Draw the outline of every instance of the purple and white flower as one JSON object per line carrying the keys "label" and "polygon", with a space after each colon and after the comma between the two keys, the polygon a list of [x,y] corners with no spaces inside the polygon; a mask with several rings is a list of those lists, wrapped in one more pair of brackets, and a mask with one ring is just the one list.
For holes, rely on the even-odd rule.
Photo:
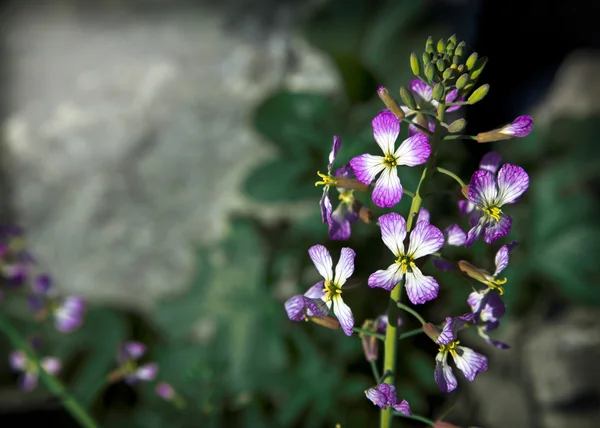
{"label": "purple and white flower", "polygon": [[[502,158],[500,154],[496,152],[487,152],[482,158],[479,164],[479,169],[483,170],[487,170],[493,174],[496,174],[502,162]],[[458,201],[459,213],[462,215],[466,215],[472,212],[475,208],[475,204],[467,199]],[[475,222],[477,222],[478,216]]]}
{"label": "purple and white flower", "polygon": [[466,261],[462,260],[458,262],[459,269],[465,273],[470,277],[488,286],[488,289],[496,290],[502,295],[504,291],[502,286],[507,282],[506,278],[499,279],[498,275],[508,266],[510,253],[518,243],[514,241],[504,245],[497,251],[495,258],[495,264],[496,268],[493,274],[490,274],[487,270],[479,268]]}
{"label": "purple and white flower", "polygon": [[303,295],[296,295],[287,300],[284,305],[289,319],[293,321],[305,321],[310,317],[323,317],[327,315],[329,310],[323,299],[325,295],[323,288],[323,280],[314,285]]}
{"label": "purple and white flower", "polygon": [[[337,187],[340,202],[335,210],[331,211],[331,202],[326,202],[326,215],[329,226],[329,230],[328,234],[330,239],[335,240],[346,240],[350,238],[351,232],[351,225],[357,221],[359,217],[358,211],[362,205],[354,196],[354,190],[341,187]],[[351,179],[353,174],[351,166],[348,164],[334,172],[336,177]]]}
{"label": "purple and white flower", "polygon": [[156,386],[155,390],[157,395],[167,401],[171,401],[174,399],[175,395],[175,391],[174,389],[169,383],[165,382],[161,382]]}
{"label": "purple and white flower", "polygon": [[[415,101],[420,110],[430,110],[434,111],[438,108],[439,102],[433,99],[433,88],[421,80],[415,77],[409,84],[409,90],[414,95]],[[449,91],[445,98],[445,103],[463,101],[463,98],[457,99],[458,93],[458,89]],[[435,128],[435,121],[431,116],[425,115],[421,115],[427,122],[426,126],[432,133]],[[411,109],[406,106],[400,106],[407,118],[417,115],[419,112]],[[413,125],[409,125],[409,135],[414,135],[422,131]],[[448,113],[460,109],[460,105],[446,107],[445,111]]]}
{"label": "purple and white flower", "polygon": [[117,362],[119,366],[118,373],[124,378],[125,382],[132,385],[140,382],[141,381],[150,381],[154,379],[158,373],[159,367],[157,363],[147,363],[142,365],[138,365],[138,361],[146,354],[146,347],[143,343],[135,341],[128,341],[119,348],[117,355]]}
{"label": "purple and white flower", "polygon": [[[22,390],[26,391],[30,391],[34,389],[38,382],[39,372],[39,368],[36,362],[28,357],[25,352],[19,350],[9,353],[9,366],[15,371],[20,373],[19,385]],[[61,363],[59,359],[55,357],[45,357],[40,360],[40,367],[49,374],[55,375],[61,370]]]}
{"label": "purple and white flower", "polygon": [[499,327],[499,321],[506,311],[506,306],[498,293],[491,292],[489,290],[475,291],[470,294],[467,300],[468,304],[470,305],[474,315],[474,324],[477,328],[479,335],[490,344],[500,349],[508,349],[509,345],[493,339],[489,337],[488,332],[495,330]]}
{"label": "purple and white flower", "polygon": [[383,409],[390,407],[399,412],[403,413],[404,415],[411,416],[412,414],[409,404],[406,400],[398,401],[395,386],[384,383],[382,383],[375,387],[371,388],[365,391],[365,396],[376,405]]}
{"label": "purple and white flower", "polygon": [[497,176],[486,170],[479,170],[474,173],[469,184],[468,198],[478,209],[475,213],[479,218],[476,223],[467,234],[466,247],[470,247],[483,233],[485,242],[490,244],[509,233],[511,227],[512,219],[503,213],[501,207],[507,204],[512,204],[518,201],[519,197],[526,191],[529,185],[529,177],[523,168],[510,164],[504,164],[498,172]]}
{"label": "purple and white flower", "polygon": [[425,221],[418,222],[410,234],[408,249],[405,249],[404,242],[407,234],[406,222],[402,216],[396,213],[390,213],[379,217],[383,242],[397,258],[395,262],[386,269],[377,271],[368,277],[368,286],[381,288],[391,291],[406,275],[405,288],[410,301],[414,304],[421,304],[438,297],[439,285],[433,277],[423,275],[421,271],[416,265],[415,260],[438,251],[444,245],[444,237],[442,232],[436,227]]}
{"label": "purple and white flower", "polygon": [[316,186],[323,185],[323,191],[320,203],[322,218],[323,223],[329,222],[332,208],[328,193],[331,186],[336,184],[331,174],[334,162],[341,147],[342,141],[339,136],[333,136],[333,143],[331,151],[329,155],[329,161],[327,169],[327,174],[317,173],[322,180],[315,183]]}
{"label": "purple and white flower", "polygon": [[431,150],[427,136],[419,133],[410,137],[402,142],[399,147],[395,150],[395,142],[398,137],[400,129],[400,124],[396,116],[388,110],[383,110],[372,120],[374,139],[383,152],[383,156],[376,156],[368,154],[359,155],[351,160],[350,164],[358,181],[366,185],[370,185],[377,175],[380,174],[372,193],[372,200],[379,207],[392,207],[402,199],[403,190],[396,168],[401,165],[412,166],[420,165],[426,162],[429,157]]}
{"label": "purple and white flower", "polygon": [[477,374],[487,370],[488,366],[487,358],[483,355],[478,353],[467,347],[459,346],[459,342],[457,339],[457,334],[464,324],[473,320],[473,314],[466,314],[462,316],[454,318],[448,317],[442,331],[436,341],[439,346],[439,351],[436,357],[436,367],[434,373],[434,377],[441,391],[447,393],[453,391],[457,386],[457,380],[447,360],[448,355],[451,355],[458,369],[462,371],[465,377],[471,382],[474,380]]}
{"label": "purple and white flower", "polygon": [[506,125],[501,128],[490,131],[479,133],[476,137],[477,142],[482,143],[505,140],[514,137],[522,138],[528,135],[532,131],[533,125],[533,120],[530,116],[524,115],[514,119],[512,123]]}

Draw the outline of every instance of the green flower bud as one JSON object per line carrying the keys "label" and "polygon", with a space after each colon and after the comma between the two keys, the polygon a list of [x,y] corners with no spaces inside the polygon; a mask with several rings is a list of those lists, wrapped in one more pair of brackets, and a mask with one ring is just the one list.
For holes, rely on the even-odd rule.
{"label": "green flower bud", "polygon": [[455,46],[456,48],[455,44],[451,43],[447,43],[449,44],[446,47],[446,53],[451,56],[454,54]]}
{"label": "green flower bud", "polygon": [[461,118],[462,119],[458,119],[450,124],[447,129],[451,133],[456,133],[460,132],[465,128],[466,124],[466,120]]}
{"label": "green flower bud", "polygon": [[429,36],[426,42],[426,49],[425,49],[427,53],[434,53],[435,49],[433,40],[431,36]]}
{"label": "green flower bud", "polygon": [[465,87],[469,80],[469,76],[468,73],[464,73],[458,78],[456,82],[456,86],[458,89],[462,89]]}
{"label": "green flower bud", "polygon": [[452,78],[454,70],[451,68],[447,68],[443,73],[443,78],[444,80],[448,80]]}
{"label": "green flower bud", "polygon": [[426,65],[431,62],[432,58],[431,59],[431,54],[424,52],[422,56],[423,64]]}
{"label": "green flower bud", "polygon": [[468,58],[465,64],[468,70],[472,70],[478,58],[478,54],[474,52]]}
{"label": "green flower bud", "polygon": [[438,59],[438,61],[436,63],[437,69],[440,71],[438,72],[443,72],[445,70],[446,66],[446,65],[443,59]]}
{"label": "green flower bud", "polygon": [[461,59],[457,56],[453,56],[452,61],[453,64],[457,67],[458,67],[460,60]]}
{"label": "green flower bud", "polygon": [[489,84],[484,84],[478,88],[472,93],[468,99],[469,104],[474,104],[482,100],[487,94],[489,90]]}
{"label": "green flower bud", "polygon": [[441,53],[445,52],[446,45],[443,39],[440,39],[437,44],[437,52]]}
{"label": "green flower bud", "polygon": [[465,68],[464,64],[460,64],[457,69],[459,73],[462,73],[465,69]]}
{"label": "green flower bud", "polygon": [[410,58],[410,64],[412,71],[415,76],[419,76],[421,72],[420,67],[420,63],[419,59],[416,54],[416,53],[412,52]]}
{"label": "green flower bud", "polygon": [[448,39],[448,43],[451,43],[455,45],[457,44],[457,39],[456,34],[454,34]]}
{"label": "green flower bud", "polygon": [[435,65],[432,63],[428,63],[425,67],[425,68],[424,72],[426,77],[429,82],[433,81],[433,80],[435,73]]}
{"label": "green flower bud", "polygon": [[433,99],[439,102],[443,100],[444,94],[444,85],[441,83],[437,83],[433,88],[432,93]]}
{"label": "green flower bud", "polygon": [[402,86],[400,89],[400,94],[401,98],[405,105],[411,109],[411,110],[415,110],[417,109],[417,105],[415,100],[411,92]]}
{"label": "green flower bud", "polygon": [[457,46],[455,50],[455,55],[458,56],[463,56],[466,48],[466,43],[463,41],[461,41]]}
{"label": "green flower bud", "polygon": [[487,62],[487,57],[483,57],[478,60],[475,63],[472,68],[471,73],[471,80],[476,80],[481,74]]}

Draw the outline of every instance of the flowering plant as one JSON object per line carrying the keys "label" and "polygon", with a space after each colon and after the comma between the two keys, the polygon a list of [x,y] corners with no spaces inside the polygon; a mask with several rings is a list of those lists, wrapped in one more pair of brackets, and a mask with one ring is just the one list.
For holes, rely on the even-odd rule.
{"label": "flowering plant", "polygon": [[[448,422],[432,420],[412,414],[410,403],[396,396],[398,341],[404,337],[399,334],[399,310],[416,317],[423,327],[417,332],[423,332],[438,346],[438,354],[431,356],[432,376],[442,392],[449,393],[459,386],[449,362],[449,355],[468,381],[473,382],[478,374],[488,369],[488,358],[478,351],[459,344],[459,332],[472,325],[487,343],[503,349],[509,346],[491,338],[488,334],[497,328],[505,310],[502,294],[506,280],[497,276],[508,266],[509,254],[517,242],[503,245],[497,252],[493,274],[464,260],[452,261],[443,257],[446,245],[470,247],[482,236],[485,243],[493,245],[511,231],[512,219],[504,210],[506,206],[516,203],[529,186],[529,176],[522,167],[508,163],[500,166],[501,157],[492,151],[485,156],[467,185],[457,174],[439,165],[436,156],[440,147],[461,140],[476,144],[527,136],[534,124],[529,116],[520,116],[508,125],[472,136],[461,134],[467,123],[461,117],[449,123],[447,115],[466,105],[473,105],[485,98],[490,85],[476,86],[488,59],[475,53],[466,56],[466,44],[453,36],[436,44],[429,37],[423,55],[411,54],[410,65],[415,78],[400,93],[403,104],[399,105],[384,87],[379,87],[378,94],[386,107],[372,119],[373,138],[382,154],[365,153],[355,157],[334,173],[332,167],[343,145],[340,136],[334,136],[326,174],[318,173],[323,190],[320,206],[323,222],[329,224],[329,239],[348,240],[352,225],[361,218],[358,211],[365,206],[355,204],[355,193],[371,190],[371,200],[380,208],[392,209],[405,197],[412,198],[409,211],[404,214],[393,211],[379,216],[376,223],[381,232],[381,240],[395,257],[368,277],[368,286],[389,291],[388,313],[364,321],[361,328],[357,328],[352,310],[343,299],[344,286],[354,272],[354,261],[362,256],[349,247],[342,248],[339,260],[334,270],[332,257],[327,247],[317,244],[307,251],[322,279],[304,294],[291,297],[284,306],[291,321],[310,321],[334,329],[341,328],[348,337],[359,332],[365,354],[373,369],[374,386],[365,391],[365,396],[381,409],[380,428],[390,427],[393,416],[410,417],[434,426],[451,426]],[[454,270],[484,284],[486,288],[465,295],[465,304],[471,311],[454,317],[441,311],[438,319],[428,323],[414,307],[436,299],[440,293],[440,284],[435,273],[427,264],[428,259],[436,269]],[[430,190],[433,174],[444,174],[457,182],[455,194],[458,212],[469,215],[467,233],[457,223],[442,230],[430,220],[436,216],[423,207]],[[422,168],[421,177],[415,190],[404,189],[401,178],[404,168]],[[333,212],[329,194],[332,186],[338,188],[343,211]],[[409,125],[409,137],[396,145],[402,122]],[[379,342],[383,343],[385,354],[382,369],[377,365]],[[401,301],[402,289],[412,306]],[[364,216],[367,223],[373,216]]]}

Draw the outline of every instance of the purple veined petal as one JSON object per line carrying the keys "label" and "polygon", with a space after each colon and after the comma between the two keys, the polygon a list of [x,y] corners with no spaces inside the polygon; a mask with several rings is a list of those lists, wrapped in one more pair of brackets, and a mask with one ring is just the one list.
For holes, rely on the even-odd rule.
{"label": "purple veined petal", "polygon": [[456,270],[456,266],[452,263],[447,260],[440,257],[432,256],[431,260],[434,267],[439,270],[442,271],[451,271]]}
{"label": "purple veined petal", "polygon": [[500,217],[500,221],[496,222],[497,221],[490,222],[485,225],[484,232],[484,240],[487,244],[491,244],[497,240],[505,236],[510,232],[512,221],[511,216],[501,215]]}
{"label": "purple veined petal", "polygon": [[458,207],[460,215],[466,215],[472,211],[475,207],[475,205],[471,202],[467,200],[462,200],[458,201]]}
{"label": "purple veined petal", "polygon": [[348,247],[343,247],[341,250],[340,258],[335,268],[335,273],[334,282],[337,286],[337,287],[341,288],[348,278],[353,274],[354,270],[354,259],[356,255],[355,251]]}
{"label": "purple veined petal", "polygon": [[295,295],[288,299],[284,304],[285,309],[289,319],[293,321],[302,321],[305,319],[306,311],[305,297],[301,295]]}
{"label": "purple veined petal", "polygon": [[304,296],[313,299],[319,299],[324,298],[325,294],[323,290],[324,286],[324,281],[319,281],[308,289],[306,293],[304,293]]}
{"label": "purple veined petal", "polygon": [[342,142],[341,138],[338,136],[334,136],[333,138],[333,142],[332,149],[329,155],[328,171],[331,172],[335,158],[336,158],[339,150],[341,146]]}
{"label": "purple veined petal", "polygon": [[484,329],[480,328],[479,329],[479,335],[491,345],[499,349],[505,350],[506,349],[510,349],[509,345],[497,340],[493,339],[490,338],[486,333],[482,331]]}
{"label": "purple veined petal", "polygon": [[20,377],[19,383],[20,389],[27,392],[32,391],[37,386],[38,380],[38,374],[35,372],[25,372],[21,378]]}
{"label": "purple veined petal", "polygon": [[135,377],[140,380],[145,381],[149,381],[153,380],[156,376],[158,372],[159,368],[158,364],[154,363],[150,363],[143,365],[138,368],[135,373]]}
{"label": "purple veined petal", "polygon": [[502,317],[503,317],[506,311],[506,306],[499,295],[499,294],[492,292],[488,292],[483,298],[480,303],[478,310],[479,314],[475,310],[474,312],[478,317],[481,321],[489,323],[490,322],[496,322]]}
{"label": "purple veined petal", "polygon": [[400,122],[392,112],[386,109],[382,111],[373,119],[372,123],[374,138],[384,154],[393,154],[395,142],[400,132]]}
{"label": "purple veined petal", "polygon": [[351,166],[349,162],[343,166],[335,171],[334,176],[338,177],[347,178],[351,178],[354,174]]}
{"label": "purple veined petal", "polygon": [[349,161],[357,180],[363,184],[370,185],[377,175],[386,168],[383,162],[385,157],[379,156],[375,156],[368,154],[364,154],[355,157]]}
{"label": "purple veined petal", "polygon": [[409,403],[406,400],[402,400],[402,401],[392,406],[395,410],[407,416],[411,416],[412,414]]}
{"label": "purple veined petal", "polygon": [[443,353],[439,352],[436,357],[436,365],[434,373],[434,377],[437,384],[441,391],[441,392],[448,393],[454,390],[458,386],[457,380],[453,373],[451,368],[447,362],[447,353]]}
{"label": "purple veined petal", "polygon": [[448,245],[456,246],[460,246],[464,245],[467,237],[467,235],[457,224],[453,224],[446,228],[445,231]]}
{"label": "purple veined petal", "polygon": [[387,167],[382,172],[376,183],[372,193],[372,200],[378,207],[387,208],[392,207],[400,201],[403,193],[403,189],[400,180],[398,176],[396,167]]}
{"label": "purple veined petal", "polygon": [[138,341],[128,341],[121,346],[119,351],[119,355],[118,359],[120,363],[130,360],[138,360],[145,355],[146,351],[146,345]]}
{"label": "purple veined petal", "polygon": [[478,240],[481,235],[483,231],[484,225],[484,221],[481,221],[484,219],[481,219],[479,223],[470,229],[468,233],[467,234],[467,238],[465,242],[465,247],[469,248],[472,245]]}
{"label": "purple veined petal", "polygon": [[502,161],[502,158],[500,154],[496,152],[487,152],[482,158],[479,165],[479,168],[490,172],[495,175]]}
{"label": "purple veined petal", "polygon": [[322,218],[322,223],[331,223],[332,206],[331,201],[328,194],[329,189],[326,185],[323,190],[322,196],[320,200],[320,207]]}
{"label": "purple veined petal", "polygon": [[370,275],[368,279],[368,286],[372,288],[382,288],[388,291],[393,290],[396,285],[402,280],[403,276],[400,266],[398,264],[394,263],[385,270],[379,270]]}
{"label": "purple veined petal", "polygon": [[[450,106],[446,108],[446,112],[449,113],[459,110],[462,106],[460,105],[453,105],[455,106]],[[466,99],[463,97],[461,97],[457,99],[456,102],[462,102]]]}
{"label": "purple veined petal", "polygon": [[472,176],[469,187],[468,196],[470,201],[481,207],[495,203],[498,191],[493,174],[488,171],[482,170],[477,170]]}
{"label": "purple veined petal", "polygon": [[350,208],[343,203],[341,203],[333,212],[330,217],[329,229],[328,234],[329,238],[333,240],[346,240],[350,238],[351,234],[351,225],[358,219],[358,215]]}
{"label": "purple veined petal", "polygon": [[174,388],[169,384],[166,382],[162,382],[156,385],[155,391],[157,395],[165,400],[170,401],[174,398],[175,394]]}
{"label": "purple veined petal", "polygon": [[382,383],[378,385],[377,389],[386,397],[386,401],[388,406],[392,406],[397,403],[397,398],[395,386],[386,383]]}
{"label": "purple veined petal", "polygon": [[487,359],[484,355],[477,353],[468,347],[456,346],[456,352],[452,353],[453,358],[456,365],[463,373],[466,378],[471,382],[473,381],[478,373],[488,370],[488,363]]}
{"label": "purple veined petal", "polygon": [[508,266],[509,260],[509,255],[511,250],[518,244],[515,240],[510,244],[503,245],[496,254],[495,259],[495,263],[496,269],[494,275],[495,276],[501,272]]}
{"label": "purple veined petal", "polygon": [[402,142],[394,154],[398,165],[413,166],[420,165],[426,162],[430,155],[431,149],[427,135],[421,132],[409,137]]}
{"label": "purple veined petal", "polygon": [[404,254],[404,246],[403,242],[406,236],[406,221],[400,214],[394,213],[389,213],[379,217],[378,222],[379,222],[382,236],[382,240],[384,243],[396,257]]}
{"label": "purple veined petal", "polygon": [[416,95],[418,100],[417,101],[421,108],[423,103],[424,102],[429,104],[432,100],[432,88],[428,85],[419,79],[416,78],[411,80],[409,84],[409,89],[412,93]]}
{"label": "purple veined petal", "polygon": [[471,293],[470,293],[467,299],[467,302],[471,308],[471,309],[474,313],[477,312],[480,305],[484,297],[484,293],[483,293],[475,291]]}
{"label": "purple veined petal", "polygon": [[424,221],[428,223],[430,223],[430,215],[429,211],[424,208],[420,208],[419,213],[417,219],[417,223]]}
{"label": "purple veined petal", "polygon": [[10,353],[9,356],[9,364],[11,368],[15,371],[24,371],[27,363],[27,359],[26,354],[22,351],[18,350]]}
{"label": "purple veined petal", "polygon": [[472,313],[468,313],[458,317],[447,317],[443,328],[436,342],[438,344],[443,345],[448,344],[453,341],[457,339],[457,334],[460,329],[468,322],[472,321],[474,317]]}
{"label": "purple veined petal", "polygon": [[306,315],[310,317],[316,317],[321,318],[326,316],[329,312],[329,307],[323,299],[319,298],[314,298],[304,297],[304,305],[306,308]]}
{"label": "purple veined petal", "polygon": [[43,357],[40,362],[43,369],[48,373],[52,375],[55,375],[61,370],[62,366],[61,362],[58,358],[54,357]]}
{"label": "purple veined petal", "polygon": [[333,311],[339,322],[342,329],[347,336],[351,336],[353,332],[354,322],[354,318],[351,310],[349,306],[345,304],[341,296],[342,295],[337,294],[332,298],[333,302]]}
{"label": "purple veined petal", "polygon": [[517,137],[524,137],[528,135],[531,131],[533,127],[533,120],[530,116],[524,115],[516,118],[510,125],[506,126],[500,131],[501,133]]}
{"label": "purple veined petal", "polygon": [[366,397],[376,405],[383,409],[387,408],[387,396],[381,392],[376,388],[369,388],[369,389],[365,391],[365,393]]}
{"label": "purple veined petal", "polygon": [[52,287],[52,281],[50,276],[46,274],[42,274],[35,277],[32,285],[32,289],[34,293],[43,295],[47,295]]}
{"label": "purple veined petal", "polygon": [[[445,102],[448,103],[454,102],[457,99],[459,90],[455,88],[447,93],[445,98]],[[448,110],[449,109],[445,110],[448,111]]]}
{"label": "purple veined petal", "polygon": [[510,164],[504,164],[498,173],[498,205],[511,204],[517,202],[518,198],[526,191],[529,186],[529,177],[525,170],[518,166]]}
{"label": "purple veined petal", "polygon": [[477,209],[475,211],[471,212],[471,213],[468,218],[469,223],[471,227],[478,225],[483,216],[483,212],[481,210]]}
{"label": "purple veined petal", "polygon": [[[409,137],[411,137],[420,133],[424,132],[416,126],[410,123],[409,128],[409,134],[408,132]],[[435,121],[428,116],[426,117],[427,121],[427,127],[432,134],[435,130]]]}
{"label": "purple veined petal", "polygon": [[438,228],[426,222],[422,221],[417,223],[416,227],[410,232],[409,246],[406,254],[416,259],[431,254],[439,250],[444,244],[444,235]]}
{"label": "purple veined petal", "polygon": [[421,304],[434,299],[438,296],[439,289],[439,285],[433,276],[424,276],[420,270],[416,267],[414,267],[411,272],[407,272],[406,275],[405,288],[410,301],[414,304]]}
{"label": "purple veined petal", "polygon": [[321,276],[326,280],[329,281],[333,280],[332,259],[330,254],[326,247],[318,244],[311,247],[308,251],[310,257]]}

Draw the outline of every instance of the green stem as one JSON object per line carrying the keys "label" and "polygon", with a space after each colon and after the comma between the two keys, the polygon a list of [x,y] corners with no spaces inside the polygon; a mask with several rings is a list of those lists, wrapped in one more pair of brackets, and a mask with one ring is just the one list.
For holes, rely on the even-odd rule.
{"label": "green stem", "polygon": [[370,362],[371,367],[375,380],[378,385],[381,381],[381,377],[379,373],[379,371],[377,367],[377,363],[376,360],[372,359],[368,362]]}
{"label": "green stem", "polygon": [[0,330],[2,330],[15,348],[24,352],[29,360],[33,362],[41,380],[48,388],[51,392],[61,400],[64,406],[81,426],[87,428],[97,428],[99,427],[93,419],[74,397],[70,395],[63,384],[56,378],[48,373],[41,367],[39,359],[35,352],[28,343],[4,315],[0,313]]}
{"label": "green stem", "polygon": [[403,121],[418,128],[421,131],[425,133],[430,136],[434,134],[428,129],[410,120],[405,117],[406,118],[402,118],[402,122]]}
{"label": "green stem", "polygon": [[[412,228],[413,220],[417,216],[422,204],[422,194],[426,189],[426,181],[430,177],[435,166],[435,157],[437,150],[438,143],[441,139],[442,127],[440,122],[443,122],[446,106],[443,101],[438,104],[435,130],[430,139],[431,150],[431,154],[426,164],[413,198],[407,220],[407,234]],[[390,294],[390,299],[388,309],[388,320],[393,320],[393,323],[388,324],[385,341],[384,376],[390,373],[392,374],[384,380],[389,384],[394,384],[397,346],[398,341],[397,328],[397,318],[399,309],[397,304],[400,300],[401,290],[401,285],[397,284]],[[392,409],[388,405],[385,409],[381,409],[380,428],[390,428],[392,419]],[[429,131],[425,134],[431,135]],[[445,92],[442,98],[445,99]]]}
{"label": "green stem", "polygon": [[400,302],[397,302],[397,306],[401,309],[409,313],[415,317],[422,325],[426,324],[426,321],[415,311],[411,308],[405,305]]}
{"label": "green stem", "polygon": [[414,336],[420,334],[424,332],[422,328],[418,328],[401,334],[399,335],[398,340],[400,340]]}
{"label": "green stem", "polygon": [[404,189],[403,188],[403,193],[406,194],[412,198],[416,197],[415,196],[415,193],[411,192],[412,191],[408,191]]}
{"label": "green stem", "polygon": [[456,181],[458,182],[458,184],[462,187],[460,188],[465,187],[465,184],[457,175],[450,171],[446,169],[440,167],[436,167],[436,171],[446,175],[452,178]]}
{"label": "green stem", "polygon": [[415,415],[408,416],[400,412],[394,412],[393,415],[415,420],[422,422],[430,426],[434,426],[435,422],[427,418],[421,416]]}
{"label": "green stem", "polygon": [[466,135],[462,135],[457,134],[453,135],[447,135],[442,139],[447,140],[454,140],[458,139],[471,140],[475,140],[477,139],[476,136]]}
{"label": "green stem", "polygon": [[354,327],[353,330],[355,332],[369,336],[371,336],[375,337],[380,340],[384,341],[385,340],[385,336],[383,334],[379,334],[365,329]]}
{"label": "green stem", "polygon": [[471,105],[471,103],[467,101],[462,101],[464,102],[449,102],[444,105],[449,106],[467,105]]}

